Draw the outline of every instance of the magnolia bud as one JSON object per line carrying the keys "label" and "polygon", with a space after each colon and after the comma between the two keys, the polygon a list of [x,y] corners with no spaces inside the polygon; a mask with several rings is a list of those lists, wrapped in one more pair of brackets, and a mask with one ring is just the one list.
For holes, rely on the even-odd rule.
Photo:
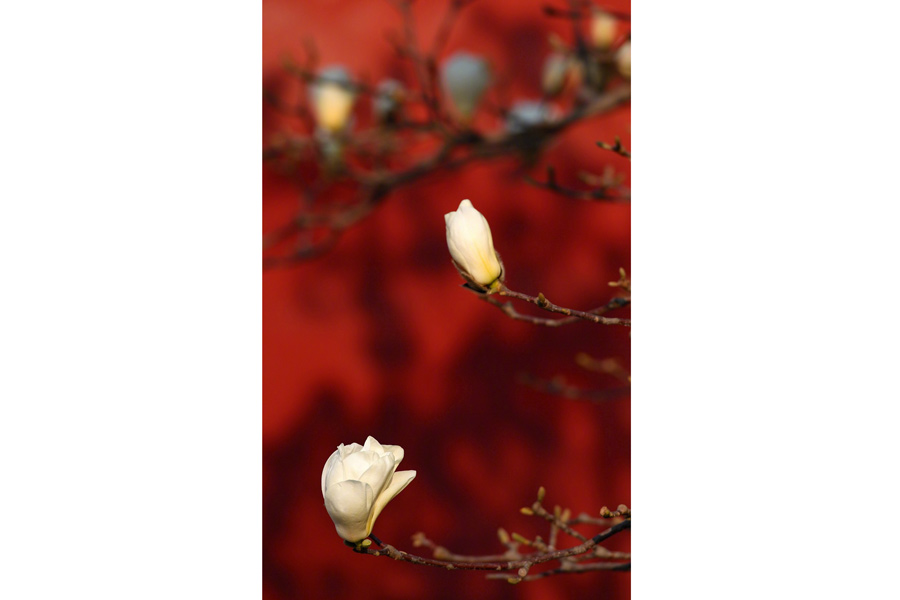
{"label": "magnolia bud", "polygon": [[596,48],[606,50],[611,47],[617,36],[617,30],[618,26],[617,19],[611,15],[598,9],[593,9],[590,27],[591,38]]}
{"label": "magnolia bud", "polygon": [[616,66],[620,74],[626,79],[630,79],[631,75],[631,41],[629,40],[624,43],[617,51],[615,57]]}
{"label": "magnolia bud", "polygon": [[399,113],[400,107],[405,95],[405,91],[403,86],[399,81],[392,79],[387,79],[380,82],[377,86],[373,100],[373,112],[376,122],[381,123],[386,123],[395,122]]}
{"label": "magnolia bud", "polygon": [[512,106],[506,116],[506,129],[509,134],[518,134],[532,127],[548,124],[553,121],[556,115],[551,106],[539,101],[519,101]]}
{"label": "magnolia bud", "polygon": [[555,96],[563,90],[569,75],[570,67],[570,60],[567,55],[559,53],[553,53],[548,56],[543,65],[542,78],[542,88],[544,93],[548,96]]}
{"label": "magnolia bud", "polygon": [[486,89],[490,82],[490,71],[488,65],[482,58],[463,52],[458,52],[444,62],[441,73],[441,79],[444,92],[450,99],[453,106],[461,119],[466,123],[471,120],[477,107],[481,100]]}
{"label": "magnolia bud", "polygon": [[502,276],[503,270],[497,254],[494,250],[490,228],[486,219],[472,204],[469,199],[464,199],[456,211],[445,214],[446,233],[448,248],[454,263],[466,279],[480,286],[490,289]]}
{"label": "magnolia bud", "polygon": [[327,512],[332,519],[339,536],[348,542],[357,543],[371,535],[375,520],[383,509],[416,475],[415,471],[394,472],[404,456],[404,450],[398,445],[381,445],[370,435],[363,446],[354,443],[347,446],[340,444],[335,452],[328,458],[322,473],[322,491]]}
{"label": "magnolia bud", "polygon": [[337,66],[323,69],[309,88],[313,112],[317,123],[320,128],[329,133],[338,133],[347,127],[355,99],[353,84],[348,73],[343,67]]}

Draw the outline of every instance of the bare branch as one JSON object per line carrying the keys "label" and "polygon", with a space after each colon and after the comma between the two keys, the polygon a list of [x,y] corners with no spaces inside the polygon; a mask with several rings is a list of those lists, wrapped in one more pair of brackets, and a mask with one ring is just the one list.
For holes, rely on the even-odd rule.
{"label": "bare branch", "polygon": [[632,320],[626,319],[605,317],[591,312],[586,312],[562,307],[551,302],[540,292],[537,297],[531,296],[509,289],[506,285],[501,283],[497,294],[501,296],[507,296],[528,302],[550,312],[564,315],[600,324],[609,325],[619,325],[630,326]]}
{"label": "bare branch", "polygon": [[[420,565],[437,567],[452,570],[518,571],[522,569],[528,570],[532,566],[581,554],[590,551],[599,543],[623,531],[630,530],[630,519],[618,524],[574,547],[563,550],[531,554],[526,559],[475,562],[469,561],[440,560],[418,556],[400,550],[388,544],[383,544],[381,548],[377,549],[370,547],[358,549],[360,553],[376,556],[383,556],[402,561]],[[524,579],[524,573],[519,580]]]}
{"label": "bare branch", "polygon": [[[557,575],[580,573],[595,571],[630,571],[630,562],[626,563],[615,563],[594,562],[590,563],[579,563],[565,566],[535,574],[527,575],[518,581],[531,581]],[[493,579],[503,579],[508,577],[498,574],[489,574],[486,578]]]}
{"label": "bare branch", "polygon": [[[496,306],[510,318],[548,327],[557,327],[570,324],[577,322],[582,319],[576,316],[566,317],[557,319],[537,317],[521,313],[517,311],[511,302],[503,302],[492,296],[487,294],[479,294],[478,298]],[[630,304],[630,299],[626,298],[613,298],[606,305],[587,311],[592,314],[599,315],[618,308],[622,308]]]}

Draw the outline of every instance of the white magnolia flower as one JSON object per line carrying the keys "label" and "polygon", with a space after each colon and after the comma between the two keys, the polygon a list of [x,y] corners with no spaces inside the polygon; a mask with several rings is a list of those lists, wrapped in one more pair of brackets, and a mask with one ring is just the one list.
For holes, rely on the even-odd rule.
{"label": "white magnolia flower", "polygon": [[626,41],[618,50],[616,53],[615,58],[616,65],[619,72],[625,79],[630,79],[631,75],[631,41]]}
{"label": "white magnolia flower", "polygon": [[598,9],[593,9],[590,26],[591,38],[596,47],[605,50],[610,48],[615,40],[617,35],[617,19],[613,16],[605,12]]}
{"label": "white magnolia flower", "polygon": [[502,267],[493,245],[490,228],[486,219],[472,204],[470,200],[466,199],[461,202],[457,211],[445,214],[446,235],[448,247],[454,262],[461,271],[479,285],[489,288],[502,276]]}
{"label": "white magnolia flower", "polygon": [[316,122],[320,128],[329,133],[336,133],[342,131],[348,124],[355,100],[355,94],[352,87],[352,81],[347,71],[341,66],[327,68],[320,71],[316,79],[310,86],[311,103]]}
{"label": "white magnolia flower", "polygon": [[444,91],[449,97],[454,108],[463,120],[470,121],[491,79],[489,67],[483,58],[463,52],[458,52],[448,59],[443,65],[441,73],[442,84]]}
{"label": "white magnolia flower", "polygon": [[340,444],[335,452],[328,458],[322,473],[322,491],[326,508],[335,525],[338,535],[345,540],[356,543],[363,540],[371,534],[375,521],[388,502],[407,486],[417,473],[413,471],[394,472],[405,455],[400,445],[381,445],[370,435],[363,446],[353,443],[347,446]]}

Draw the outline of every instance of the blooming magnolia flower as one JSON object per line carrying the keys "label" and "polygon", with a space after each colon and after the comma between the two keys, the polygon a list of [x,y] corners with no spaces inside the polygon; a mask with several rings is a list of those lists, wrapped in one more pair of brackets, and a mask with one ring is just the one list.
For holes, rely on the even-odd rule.
{"label": "blooming magnolia flower", "polygon": [[615,58],[616,65],[619,72],[625,79],[630,79],[631,75],[631,41],[627,41],[620,47],[616,53]]}
{"label": "blooming magnolia flower", "polygon": [[333,521],[338,535],[345,540],[355,543],[363,540],[371,534],[375,521],[388,502],[407,486],[417,473],[413,471],[394,472],[404,456],[404,450],[398,445],[382,445],[369,435],[363,446],[353,443],[348,446],[340,444],[335,452],[328,458],[322,473],[322,490],[326,509]]}
{"label": "blooming magnolia flower", "polygon": [[355,94],[352,88],[352,81],[347,71],[341,66],[327,68],[320,71],[315,81],[310,87],[311,105],[318,126],[328,133],[332,134],[342,131],[348,124],[355,99]]}
{"label": "blooming magnolia flower", "polygon": [[442,86],[460,117],[466,121],[470,121],[490,81],[490,69],[483,58],[463,52],[458,52],[449,58],[443,65],[441,73]]}
{"label": "blooming magnolia flower", "polygon": [[456,211],[445,214],[447,244],[453,261],[464,276],[481,286],[489,288],[501,278],[503,270],[497,254],[494,250],[490,228],[486,219],[472,204],[469,199],[464,199]]}
{"label": "blooming magnolia flower", "polygon": [[591,38],[596,47],[605,50],[611,47],[617,35],[617,19],[613,16],[605,12],[598,9],[593,9],[590,26]]}

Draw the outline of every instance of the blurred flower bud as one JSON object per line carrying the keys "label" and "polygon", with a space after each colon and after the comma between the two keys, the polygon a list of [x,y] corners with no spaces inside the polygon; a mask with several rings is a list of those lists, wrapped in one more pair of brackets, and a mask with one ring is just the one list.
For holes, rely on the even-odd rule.
{"label": "blurred flower bud", "polygon": [[611,47],[617,36],[618,21],[615,17],[601,10],[595,8],[592,12],[592,16],[590,26],[591,39],[595,47],[603,50],[607,50]]}
{"label": "blurred flower bud", "polygon": [[458,52],[445,61],[442,68],[441,75],[442,85],[445,93],[450,99],[453,106],[460,117],[467,122],[471,120],[477,108],[490,81],[490,71],[485,59],[463,52]]}
{"label": "blurred flower bud", "polygon": [[519,101],[512,106],[506,116],[506,129],[508,133],[513,134],[521,133],[529,128],[550,123],[556,118],[556,114],[553,110],[551,106],[540,101]]}
{"label": "blurred flower bud", "polygon": [[352,80],[344,67],[336,66],[323,69],[310,86],[310,93],[313,112],[318,126],[329,133],[338,133],[347,127],[355,99]]}
{"label": "blurred flower bud", "polygon": [[542,78],[542,88],[544,93],[548,96],[555,96],[559,94],[565,85],[570,72],[570,59],[567,55],[559,53],[553,53],[548,56],[543,65]]}
{"label": "blurred flower bud", "polygon": [[629,40],[624,43],[617,51],[615,57],[616,66],[620,74],[626,79],[630,79],[631,73],[631,41]]}
{"label": "blurred flower bud", "polygon": [[498,255],[494,250],[490,228],[486,219],[472,204],[469,199],[464,199],[456,211],[445,214],[447,244],[453,261],[464,278],[482,287],[490,288],[501,278],[503,271]]}
{"label": "blurred flower bud", "polygon": [[371,534],[375,521],[383,509],[416,475],[415,471],[394,472],[404,456],[404,450],[398,445],[381,445],[370,435],[362,446],[354,442],[348,446],[340,444],[335,452],[328,458],[322,473],[322,491],[327,512],[334,522],[337,533],[343,539],[354,543],[362,541]]}
{"label": "blurred flower bud", "polygon": [[399,81],[392,79],[387,79],[380,82],[377,86],[373,100],[373,112],[376,122],[384,124],[396,122],[399,113],[400,107],[405,95],[405,91],[403,86]]}

